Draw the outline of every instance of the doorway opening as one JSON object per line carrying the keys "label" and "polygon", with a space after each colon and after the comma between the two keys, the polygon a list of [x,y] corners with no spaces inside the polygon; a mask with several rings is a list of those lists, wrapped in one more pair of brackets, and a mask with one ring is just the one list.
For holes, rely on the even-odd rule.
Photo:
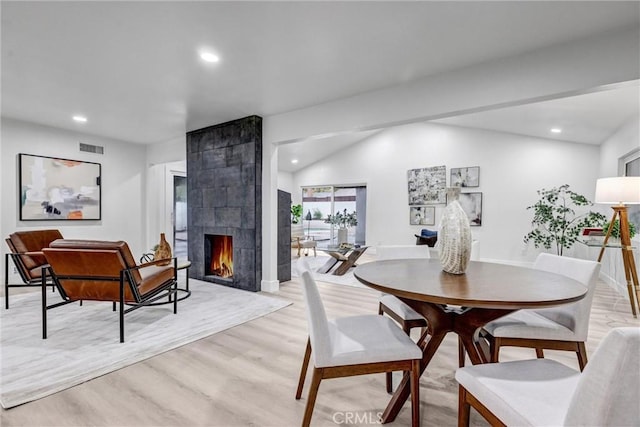
{"label": "doorway opening", "polygon": [[174,256],[181,258],[188,258],[188,243],[187,208],[187,179],[185,176],[173,175],[173,198],[174,202],[173,211],[173,226]]}

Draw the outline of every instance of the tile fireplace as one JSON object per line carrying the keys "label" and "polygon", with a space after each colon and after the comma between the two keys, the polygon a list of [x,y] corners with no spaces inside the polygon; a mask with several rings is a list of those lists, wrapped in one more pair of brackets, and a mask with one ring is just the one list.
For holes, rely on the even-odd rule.
{"label": "tile fireplace", "polygon": [[191,278],[251,291],[259,291],[262,277],[262,184],[262,119],[256,115],[193,131],[187,133],[187,171],[189,240],[188,245],[188,255],[192,263],[189,273]]}

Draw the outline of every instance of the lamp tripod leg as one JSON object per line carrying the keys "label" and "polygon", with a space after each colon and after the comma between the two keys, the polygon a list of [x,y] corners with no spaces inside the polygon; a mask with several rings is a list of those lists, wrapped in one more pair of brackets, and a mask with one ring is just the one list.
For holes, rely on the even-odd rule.
{"label": "lamp tripod leg", "polygon": [[[637,317],[636,308],[636,299],[638,284],[637,274],[633,254],[631,247],[631,241],[629,233],[629,225],[626,207],[619,208],[620,226],[620,235],[623,261],[628,292],[633,315],[635,317]],[[636,289],[636,295],[634,295],[634,284]]]}

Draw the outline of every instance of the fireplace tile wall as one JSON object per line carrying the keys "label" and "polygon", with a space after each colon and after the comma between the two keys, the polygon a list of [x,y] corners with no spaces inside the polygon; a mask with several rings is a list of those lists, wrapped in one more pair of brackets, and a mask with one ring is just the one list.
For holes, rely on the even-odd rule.
{"label": "fireplace tile wall", "polygon": [[[189,259],[193,262],[188,274],[193,278],[252,291],[259,291],[261,280],[262,217],[261,213],[262,173],[262,119],[256,115],[193,131],[187,133],[187,171],[189,240],[188,247]],[[205,274],[205,264],[204,243],[205,234],[232,236],[234,273],[232,278],[221,278]]]}

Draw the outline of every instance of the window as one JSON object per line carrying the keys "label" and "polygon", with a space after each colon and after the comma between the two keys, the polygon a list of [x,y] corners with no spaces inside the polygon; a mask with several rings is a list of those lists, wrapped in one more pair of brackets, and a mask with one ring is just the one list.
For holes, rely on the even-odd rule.
{"label": "window", "polygon": [[337,245],[337,229],[330,224],[324,222],[329,214],[333,215],[337,212],[342,212],[346,209],[348,213],[356,211],[358,226],[349,228],[348,233],[350,243],[365,244],[366,206],[366,186],[318,186],[316,187],[303,187],[302,194],[303,213],[302,218],[306,232],[324,245]]}
{"label": "window", "polygon": [[[620,162],[623,176],[640,176],[640,150],[635,150],[628,155],[623,157]],[[630,222],[635,224],[636,230],[640,230],[640,205],[628,205],[628,218]]]}

